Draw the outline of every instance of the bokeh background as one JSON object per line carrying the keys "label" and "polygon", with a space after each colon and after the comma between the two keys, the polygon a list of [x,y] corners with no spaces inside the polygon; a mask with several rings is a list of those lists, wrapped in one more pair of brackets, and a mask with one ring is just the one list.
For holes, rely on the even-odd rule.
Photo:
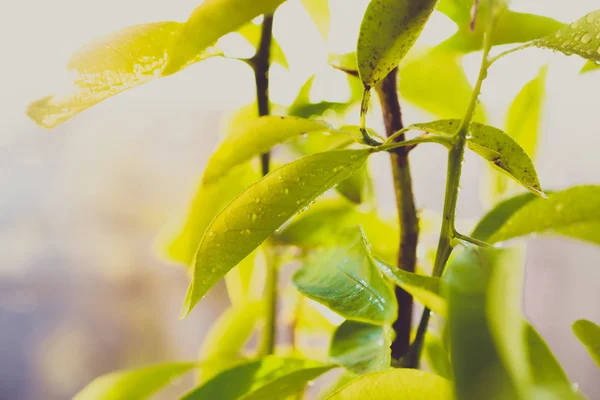
{"label": "bokeh background", "polygon": [[[150,83],[107,100],[51,131],[38,127],[24,115],[28,103],[52,92],[72,51],[93,38],[128,25],[166,20],[185,20],[199,0],[160,1],[152,0],[26,0],[0,2],[0,194],[0,400],[68,399],[95,376],[114,370],[168,360],[194,359],[207,328],[229,303],[222,285],[215,288],[186,321],[179,321],[178,315],[188,281],[183,268],[160,257],[156,238],[169,224],[184,215],[228,115],[237,108],[254,101],[254,85],[251,70],[241,62],[216,58],[198,64],[173,76]],[[550,63],[537,168],[544,188],[557,189],[580,183],[600,183],[600,114],[599,110],[600,71],[578,76],[583,60],[530,49],[499,62],[485,82],[482,98],[490,113],[492,124],[502,126],[508,105],[523,85],[537,74],[541,66]],[[580,242],[542,237],[528,240],[525,297],[526,314],[550,344],[571,377],[591,399],[600,399],[599,372],[570,331],[571,322],[583,317],[600,323],[600,249]],[[274,33],[286,55],[291,69],[275,66],[272,71],[272,102],[290,104],[303,82],[315,72],[320,73],[311,96],[315,99],[344,100],[343,75],[327,66],[327,53],[352,52],[366,0],[330,0],[333,17],[330,39],[325,44],[298,0],[289,0],[277,13]],[[423,211],[440,212],[442,203],[446,160],[443,150],[429,148],[411,153],[418,205]],[[487,208],[482,191],[483,164],[469,157],[462,185],[459,214],[465,224],[473,223]],[[513,8],[571,21],[598,7],[597,0],[513,0]],[[384,155],[371,164],[382,213],[392,215],[395,208],[388,163]],[[418,45],[435,45],[454,32],[453,22],[436,12]],[[433,118],[405,104],[405,119],[408,124]],[[472,53],[464,61],[470,80],[475,77],[480,55]],[[241,52],[253,50],[232,35],[226,42]],[[382,127],[375,110],[369,120],[374,128]],[[358,122],[356,109],[347,121]]]}

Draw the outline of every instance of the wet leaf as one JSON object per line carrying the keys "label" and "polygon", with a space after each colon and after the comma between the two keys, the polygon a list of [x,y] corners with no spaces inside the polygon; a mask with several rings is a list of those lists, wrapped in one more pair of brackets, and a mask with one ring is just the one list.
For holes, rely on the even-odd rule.
{"label": "wet leaf", "polygon": [[221,373],[202,385],[183,396],[181,400],[236,400],[240,399],[251,400],[278,400],[294,394],[301,390],[307,383],[336,366],[329,364],[324,364],[314,361],[291,358],[281,358],[274,356],[269,356],[259,360],[237,366]]}
{"label": "wet leaf", "polygon": [[395,68],[413,46],[423,29],[436,4],[436,0],[380,0],[370,2],[365,13],[360,29],[357,47],[357,61],[359,73],[365,88],[370,88],[374,86],[387,76],[391,70]]}
{"label": "wet leaf", "polygon": [[382,324],[393,321],[397,315],[395,296],[393,290],[384,280],[375,266],[364,232],[359,228],[352,228],[338,234],[338,243],[313,253],[307,261],[296,273],[293,278],[293,283],[303,295],[324,305],[346,319],[376,324]]}
{"label": "wet leaf", "polygon": [[[445,283],[444,287],[448,303],[448,318],[450,341],[450,352],[457,399],[498,399],[519,398],[517,394],[517,384],[510,379],[515,367],[521,368],[525,365],[521,359],[516,365],[504,365],[505,361],[514,361],[506,355],[507,345],[521,342],[513,351],[518,353],[523,344],[523,331],[518,327],[522,317],[519,311],[516,315],[505,315],[505,311],[514,311],[508,305],[520,300],[521,293],[516,294],[511,291],[507,296],[519,296],[515,299],[501,300],[497,307],[492,304],[497,298],[502,284],[497,280],[506,276],[505,272],[514,268],[522,268],[512,258],[511,251],[495,249],[469,248],[458,254],[450,263],[444,277]],[[505,338],[499,338],[504,331],[497,331],[497,323],[504,318],[507,325]],[[517,270],[515,279],[519,281],[521,272]],[[525,352],[521,352],[517,356],[525,356]]]}
{"label": "wet leaf", "polygon": [[[59,88],[60,92],[32,103],[27,110],[27,115],[44,128],[53,128],[92,106],[110,97],[159,77],[169,54],[168,50],[183,28],[183,24],[176,22],[159,22],[129,27],[106,35],[83,46],[72,55],[67,64],[68,77],[69,81],[65,83],[65,87]],[[202,50],[187,55],[189,64],[193,63],[217,54],[214,49],[208,49],[206,45]]]}
{"label": "wet leaf", "polygon": [[573,325],[573,330],[578,339],[582,342],[597,365],[600,367],[600,326],[588,320],[578,320]]}
{"label": "wet leaf", "polygon": [[225,138],[211,157],[206,168],[203,179],[204,183],[212,183],[224,176],[233,168],[248,161],[253,157],[266,152],[275,145],[292,139],[303,134],[315,131],[322,131],[330,129],[328,125],[321,122],[294,117],[265,116],[258,118],[250,119]]}
{"label": "wet leaf", "polygon": [[330,22],[331,18],[329,6],[329,0],[301,0],[303,5],[310,15],[321,35],[325,40],[328,37],[330,28]]}
{"label": "wet leaf", "polygon": [[453,400],[452,386],[450,382],[443,378],[426,372],[413,369],[393,369],[387,371],[371,373],[359,377],[328,397],[327,400],[363,400],[367,399],[388,400],[409,400],[424,399]]}
{"label": "wet leaf", "polygon": [[381,271],[384,276],[395,284],[399,286],[418,300],[432,311],[446,317],[447,311],[446,303],[441,294],[441,282],[439,278],[431,277],[408,272],[391,266],[375,258],[375,265]]}
{"label": "wet leaf", "polygon": [[329,353],[332,360],[353,372],[360,375],[372,372],[382,371],[390,368],[391,354],[390,355],[391,336],[392,332],[390,326],[381,326],[352,321],[345,321],[336,330],[333,336]]}
{"label": "wet leaf", "polygon": [[[505,173],[514,179],[530,191],[540,196],[545,196],[541,188],[535,169],[531,160],[525,152],[510,136],[498,129],[490,126],[478,123],[472,123],[468,138],[468,145],[470,149],[490,162],[492,166]],[[413,125],[414,129],[419,129],[430,133],[446,135],[454,135],[460,125],[460,120],[440,120],[433,122]]]}
{"label": "wet leaf", "polygon": [[187,293],[181,317],[186,317],[198,301],[226,274],[265,240],[288,219],[311,204],[317,197],[343,180],[360,168],[372,151],[368,150],[345,150],[314,154],[293,162],[273,171],[259,181],[247,188],[216,216],[207,229],[200,243],[194,263],[194,275]]}
{"label": "wet leaf", "polygon": [[168,60],[163,70],[163,75],[169,75],[175,73],[189,64],[193,56],[200,53],[223,36],[238,29],[259,15],[266,13],[272,13],[284,0],[257,0],[250,2],[246,0],[212,0],[202,2],[192,13],[170,48]]}
{"label": "wet leaf", "polygon": [[559,51],[567,55],[576,54],[588,60],[595,62],[600,62],[600,9],[588,14],[584,17],[573,23],[562,28],[554,33],[534,41],[533,44],[542,48],[546,48]]}
{"label": "wet leaf", "polygon": [[485,238],[490,244],[532,234],[551,232],[595,243],[600,245],[600,186],[588,185],[590,186],[578,186],[550,194],[548,200],[538,199],[530,199],[524,196],[519,196],[501,203],[484,218],[474,233],[478,238]]}
{"label": "wet leaf", "polygon": [[173,380],[183,375],[197,366],[193,363],[172,363],[168,364],[161,364],[133,370],[113,372],[95,379],[81,391],[75,395],[74,400],[123,400],[138,399],[142,400],[148,398],[157,391],[166,386]]}
{"label": "wet leaf", "polygon": [[[473,89],[467,78],[461,63],[462,57],[456,53],[431,50],[419,56],[413,58],[407,57],[399,68],[400,81],[403,83],[399,85],[400,95],[409,102],[440,118],[462,118],[470,100]],[[483,105],[478,105],[475,120],[485,122],[485,111]]]}

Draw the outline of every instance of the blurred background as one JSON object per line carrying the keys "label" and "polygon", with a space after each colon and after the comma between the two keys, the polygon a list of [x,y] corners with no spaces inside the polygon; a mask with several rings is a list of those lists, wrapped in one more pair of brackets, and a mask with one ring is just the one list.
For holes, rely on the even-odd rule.
{"label": "blurred background", "polygon": [[[159,1],[152,0],[56,1],[26,0],[0,3],[0,43],[3,55],[0,67],[0,347],[0,400],[68,399],[99,374],[161,361],[194,359],[208,326],[229,305],[223,286],[217,286],[184,322],[177,319],[188,281],[183,268],[159,256],[157,239],[168,225],[184,216],[198,185],[204,167],[231,112],[255,100],[252,70],[239,61],[217,58],[202,62],[168,78],[157,80],[104,101],[50,132],[37,126],[24,115],[27,105],[55,90],[70,54],[89,40],[128,25],[166,20],[185,20],[199,0]],[[559,189],[576,184],[600,182],[600,115],[599,111],[600,71],[579,76],[582,60],[537,50],[527,50],[500,61],[485,82],[482,99],[488,110],[492,125],[503,126],[507,108],[523,85],[537,75],[541,66],[550,63],[537,167],[544,189]],[[570,376],[591,399],[600,399],[598,372],[583,347],[571,333],[571,322],[582,317],[600,323],[600,249],[578,241],[542,237],[528,240],[525,298],[526,314],[549,343]],[[314,100],[345,100],[344,76],[327,65],[328,54],[354,51],[359,24],[368,0],[331,0],[332,28],[326,44],[298,0],[288,0],[275,15],[275,35],[288,59],[289,71],[277,65],[272,68],[272,102],[289,106],[307,78],[318,72],[311,95]],[[442,206],[446,159],[444,151],[433,147],[411,153],[418,208],[438,213]],[[483,164],[473,157],[467,160],[460,199],[459,215],[463,224],[472,224],[489,206],[482,195]],[[596,0],[514,0],[512,9],[546,15],[568,23],[599,7]],[[393,215],[395,206],[388,161],[384,155],[372,161],[371,169],[382,214]],[[452,34],[457,27],[447,18],[436,12],[417,46],[433,46]],[[406,124],[428,120],[433,117],[403,103]],[[470,80],[475,78],[480,54],[467,55],[463,61]],[[231,34],[223,43],[251,55],[252,48]],[[383,132],[376,107],[368,119],[375,129]],[[352,109],[346,122],[358,123],[358,109]]]}

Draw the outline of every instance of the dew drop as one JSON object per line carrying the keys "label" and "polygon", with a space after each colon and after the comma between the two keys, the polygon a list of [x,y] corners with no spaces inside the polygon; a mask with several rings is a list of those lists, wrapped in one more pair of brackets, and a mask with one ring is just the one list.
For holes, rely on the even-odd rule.
{"label": "dew drop", "polygon": [[206,279],[203,279],[202,282],[202,284],[206,285],[210,282]]}
{"label": "dew drop", "polygon": [[251,219],[252,221],[256,221],[257,217],[258,217],[257,214],[253,213],[252,215],[251,213]]}
{"label": "dew drop", "polygon": [[211,237],[215,236],[214,235],[214,232],[210,231],[209,233],[208,231],[208,236]]}
{"label": "dew drop", "polygon": [[600,46],[597,50],[597,51],[600,55]]}
{"label": "dew drop", "polygon": [[594,13],[591,13],[587,15],[586,20],[589,24],[590,24],[594,23],[595,19],[596,19],[594,15]]}
{"label": "dew drop", "polygon": [[261,201],[261,199],[259,198],[255,198],[254,201],[256,204],[260,203]]}
{"label": "dew drop", "polygon": [[558,38],[561,38],[562,34],[562,31],[558,30],[560,31],[557,31],[555,35],[557,39]]}
{"label": "dew drop", "polygon": [[285,195],[289,194],[289,190],[290,189],[286,188],[283,190],[283,194],[287,194]]}
{"label": "dew drop", "polygon": [[584,45],[585,44],[589,43],[592,39],[592,34],[588,33],[587,33],[582,36],[581,41]]}
{"label": "dew drop", "polygon": [[214,267],[210,270],[214,273],[218,271],[218,268],[216,267]]}
{"label": "dew drop", "polygon": [[241,232],[242,235],[248,235],[252,232],[248,229],[243,229]]}

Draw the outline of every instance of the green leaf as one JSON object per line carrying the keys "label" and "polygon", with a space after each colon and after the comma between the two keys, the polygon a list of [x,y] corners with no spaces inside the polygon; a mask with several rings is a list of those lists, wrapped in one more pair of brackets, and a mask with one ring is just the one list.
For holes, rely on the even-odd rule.
{"label": "green leaf", "polygon": [[[226,310],[213,324],[207,334],[202,344],[199,355],[201,361],[203,361],[202,374],[202,379],[207,380],[231,366],[224,361],[229,360],[236,360],[242,357],[241,353],[246,343],[250,337],[263,310],[262,302],[249,302],[244,304],[232,307]],[[208,366],[203,366],[206,361]]]}
{"label": "green leaf", "polygon": [[451,383],[445,379],[435,375],[426,372],[413,369],[393,369],[387,371],[371,373],[361,376],[328,397],[327,400],[363,400],[367,399],[388,400],[410,400],[423,399],[452,400],[453,396]]}
{"label": "green leaf", "polygon": [[600,64],[590,61],[588,61],[582,68],[580,72],[582,74],[586,73],[600,69]]}
{"label": "green leaf", "polygon": [[157,391],[166,386],[173,380],[188,372],[197,365],[193,363],[173,363],[169,364],[162,364],[133,370],[113,372],[95,379],[81,391],[75,395],[74,400],[126,400],[137,399],[142,400],[148,398]]}
{"label": "green leaf", "polygon": [[[65,88],[59,88],[61,92],[44,98],[31,104],[27,111],[28,116],[43,127],[52,128],[66,121],[81,112],[105,99],[159,77],[169,55],[168,50],[183,28],[183,24],[176,22],[160,22],[129,27],[106,35],[83,46],[70,57],[67,66],[70,80]],[[206,45],[202,50],[189,55],[189,64],[216,55],[214,49],[208,50]]]}
{"label": "green leaf", "polygon": [[584,345],[597,365],[600,367],[600,326],[588,320],[578,320],[573,325],[573,331],[577,337]]}
{"label": "green leaf", "polygon": [[[470,100],[473,89],[467,78],[461,63],[462,57],[456,53],[431,50],[415,58],[407,57],[399,68],[400,79],[402,83],[399,87],[402,98],[440,118],[462,118]],[[483,122],[486,120],[484,106],[478,105],[475,120]]]}
{"label": "green leaf", "polygon": [[329,0],[301,0],[303,5],[310,15],[321,35],[325,40],[328,37],[330,28],[330,22],[331,18],[329,6]]}
{"label": "green leaf", "polygon": [[174,234],[169,232],[163,234],[166,238],[158,240],[166,244],[165,252],[167,257],[173,260],[181,262],[187,265],[191,265],[200,242],[207,228],[218,213],[247,187],[258,180],[261,175],[249,164],[248,164],[236,169],[219,181],[213,184],[201,184],[191,202],[187,215]]}
{"label": "green leaf", "polygon": [[366,162],[358,171],[347,179],[341,182],[335,189],[346,198],[352,202],[358,204],[362,203],[368,195],[371,188],[372,184],[367,166]]}
{"label": "green leaf", "polygon": [[[515,334],[521,317],[520,311],[515,315],[504,315],[503,311],[508,311],[507,303],[503,301],[494,309],[492,302],[498,300],[500,285],[497,280],[506,275],[504,271],[521,266],[511,261],[512,255],[510,251],[494,249],[469,248],[459,254],[450,262],[444,278],[446,295],[448,302],[448,319],[450,339],[450,352],[457,399],[518,399],[516,385],[511,379],[512,369],[504,365],[503,360],[510,361],[506,353],[507,345],[516,343],[518,338]],[[507,328],[505,340],[500,338],[502,331],[496,331],[497,323],[506,317]],[[518,352],[522,346],[518,345],[513,351]],[[519,361],[519,368],[524,365]],[[514,292],[506,295],[514,296]],[[489,321],[491,315],[494,322]],[[490,288],[493,294],[489,296]]]}
{"label": "green leaf", "polygon": [[447,316],[447,309],[446,302],[442,297],[440,291],[441,282],[439,278],[431,277],[408,272],[391,266],[375,258],[375,265],[382,273],[386,277],[394,283],[402,288],[434,312],[443,316]]}
{"label": "green leaf", "polygon": [[441,339],[435,337],[427,333],[424,346],[424,357],[426,358],[428,365],[434,373],[449,380],[452,380],[452,368],[450,364],[450,360],[449,355]]}
{"label": "green leaf", "polygon": [[[250,44],[256,48],[258,48],[260,41],[262,30],[262,26],[251,22],[246,24],[241,28],[237,32],[247,40]],[[272,62],[277,63],[287,69],[289,66],[285,55],[279,44],[276,39],[272,36],[271,41],[270,58]]]}
{"label": "green leaf", "polygon": [[331,359],[335,362],[343,366],[347,369],[359,375],[372,372],[382,371],[390,368],[391,357],[390,350],[392,332],[390,326],[381,326],[352,321],[345,321],[336,330],[333,336],[329,352]]}
{"label": "green leaf", "polygon": [[246,0],[213,0],[203,2],[193,11],[171,48],[167,62],[163,70],[163,75],[170,75],[187,66],[193,58],[226,34],[235,31],[259,15],[266,13],[272,13],[284,0],[257,0],[250,2]]}
{"label": "green leaf", "polygon": [[574,390],[574,386],[570,381],[548,346],[535,329],[530,324],[526,324],[526,339],[528,350],[533,386],[538,398],[561,399],[583,399]]}
{"label": "green leaf", "polygon": [[551,232],[595,243],[600,245],[600,186],[577,186],[563,191],[550,194],[549,200],[537,199],[530,199],[520,196],[502,203],[489,213],[476,229],[479,238],[487,237],[487,242],[494,243],[532,234]]}
{"label": "green leaf", "polygon": [[367,236],[372,239],[373,252],[388,262],[393,262],[397,259],[398,243],[398,229],[396,220],[383,220],[373,212],[362,212],[348,202],[340,199],[320,201],[308,211],[296,217],[276,236],[276,240],[282,243],[293,245],[306,249],[313,249],[322,246],[334,245],[339,242],[338,237],[339,233],[347,228],[361,225]]}
{"label": "green leaf", "polygon": [[206,383],[183,396],[181,400],[236,400],[240,399],[251,400],[278,400],[294,394],[301,390],[307,383],[336,366],[329,364],[324,364],[314,361],[291,358],[281,358],[274,356],[269,356],[260,360],[240,365],[221,373]]}
{"label": "green leaf", "polygon": [[249,120],[225,138],[211,157],[206,168],[203,179],[205,183],[212,183],[224,176],[234,167],[248,161],[253,157],[266,152],[275,145],[281,143],[308,132],[329,130],[329,126],[323,123],[295,117],[264,116]]}
{"label": "green leaf", "polygon": [[391,288],[384,280],[374,265],[374,261],[370,253],[369,245],[361,228],[353,228],[338,234],[339,243],[313,253],[305,265],[297,271],[293,278],[293,282],[300,292],[309,298],[323,304],[346,319],[376,324],[382,324],[393,321],[397,315],[395,296]]}
{"label": "green leaf", "polygon": [[288,164],[270,173],[259,181],[247,188],[217,215],[206,230],[196,254],[193,278],[187,293],[181,316],[186,317],[196,304],[224,275],[241,261],[265,240],[288,219],[311,204],[315,199],[359,169],[371,153],[370,149],[363,150],[345,150],[314,154]]}
{"label": "green leaf", "polygon": [[[472,123],[470,127],[470,133],[467,139],[469,148],[490,162],[492,166],[507,174],[533,193],[543,197],[545,196],[541,188],[535,169],[531,160],[525,152],[510,136],[498,129],[490,126],[479,123]],[[453,136],[460,125],[460,120],[441,120],[433,122],[413,125],[412,128],[435,134],[448,135]]]}
{"label": "green leaf", "polygon": [[380,0],[370,2],[365,13],[360,29],[357,47],[357,61],[359,73],[365,88],[370,88],[374,86],[389,74],[399,63],[413,46],[423,29],[436,4],[436,0]]}
{"label": "green leaf", "polygon": [[533,42],[535,46],[559,51],[567,55],[576,54],[588,60],[595,62],[600,62],[600,10],[597,10],[586,15],[586,16],[571,24],[566,26],[552,34],[539,39]]}

